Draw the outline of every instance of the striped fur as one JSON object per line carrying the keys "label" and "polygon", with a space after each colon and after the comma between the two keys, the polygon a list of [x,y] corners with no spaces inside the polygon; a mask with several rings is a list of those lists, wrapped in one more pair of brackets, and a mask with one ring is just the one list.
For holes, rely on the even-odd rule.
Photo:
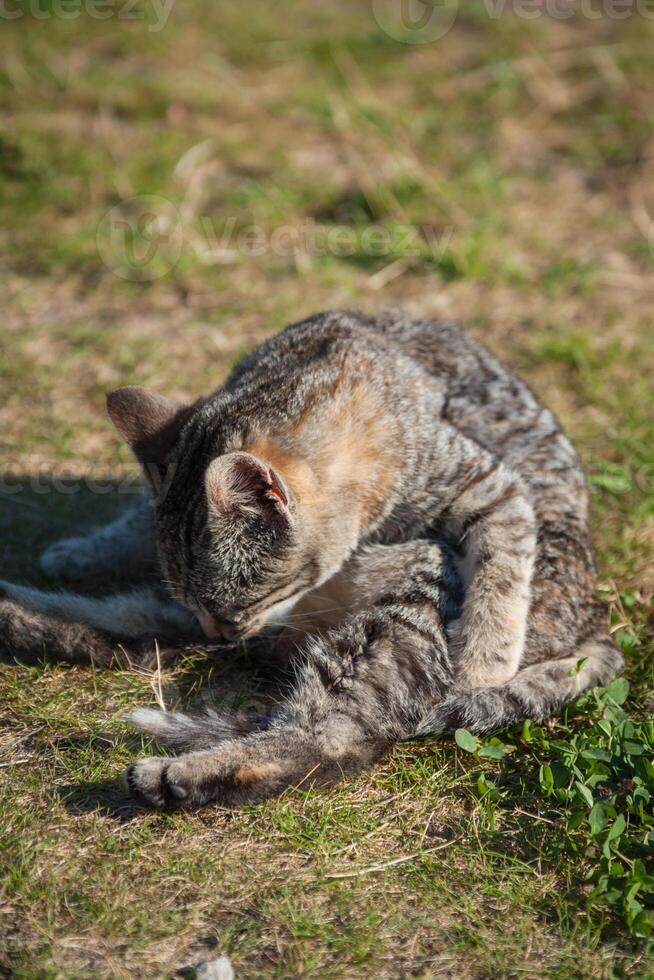
{"label": "striped fur", "polygon": [[[552,415],[517,377],[456,325],[416,320],[391,312],[372,318],[336,311],[315,316],[273,337],[239,365],[222,388],[194,406],[180,406],[140,389],[120,389],[109,398],[109,413],[143,465],[154,498],[153,525],[163,576],[178,604],[192,612],[207,634],[228,643],[260,632],[270,622],[301,623],[308,636],[295,659],[296,685],[285,703],[266,718],[239,713],[192,718],[140,710],[132,718],[139,727],[182,755],[140,760],[127,774],[132,793],[151,805],[195,805],[213,800],[226,804],[262,799],[300,781],[330,782],[371,763],[397,740],[465,725],[481,732],[527,717],[547,717],[582,688],[605,682],[621,665],[621,657],[607,636],[596,597],[594,558],[587,525],[587,490],[577,456]],[[66,628],[63,600],[20,596],[7,585],[5,605]],[[109,662],[94,651],[96,631],[106,648],[125,619],[116,603],[116,627],[89,606],[80,616],[90,634],[89,658]],[[82,660],[83,637],[52,640],[56,655]],[[122,560],[129,561],[127,518],[115,525]],[[151,553],[149,525],[141,520],[135,553]],[[3,630],[21,650],[29,645],[28,633],[15,625]],[[74,567],[76,546],[88,558],[92,544],[66,545]],[[580,657],[585,661],[579,672],[570,673]],[[162,624],[172,614],[161,607]]]}

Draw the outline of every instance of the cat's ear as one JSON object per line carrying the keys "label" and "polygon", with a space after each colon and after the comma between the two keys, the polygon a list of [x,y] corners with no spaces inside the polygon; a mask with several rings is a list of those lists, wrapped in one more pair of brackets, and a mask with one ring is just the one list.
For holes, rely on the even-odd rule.
{"label": "cat's ear", "polygon": [[156,467],[163,463],[175,445],[182,426],[195,406],[183,406],[163,396],[140,387],[121,387],[110,392],[107,397],[107,409],[109,416],[117,429],[131,447],[135,455],[151,479]]}
{"label": "cat's ear", "polygon": [[205,477],[206,492],[211,505],[218,514],[225,514],[237,511],[271,517],[284,516],[287,512],[289,501],[289,493],[281,475],[270,466],[249,453],[243,452],[232,452],[216,458],[208,466]]}

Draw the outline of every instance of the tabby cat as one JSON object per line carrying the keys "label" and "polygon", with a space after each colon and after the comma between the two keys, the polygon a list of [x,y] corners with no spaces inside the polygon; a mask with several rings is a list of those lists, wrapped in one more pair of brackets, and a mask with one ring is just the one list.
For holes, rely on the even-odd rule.
{"label": "tabby cat", "polygon": [[375,317],[331,310],[284,329],[243,361],[216,393],[187,407],[137,387],[116,389],[108,397],[108,414],[139,460],[152,490],[129,514],[89,536],[57,543],[41,559],[49,574],[78,578],[102,568],[146,566],[154,561],[154,544],[169,597],[154,587],[100,600],[38,591],[2,582],[0,631],[6,650],[22,653],[46,651],[65,660],[110,665],[128,656],[148,661],[155,636],[170,657],[180,634],[191,638],[199,623],[206,636],[232,644],[265,630],[301,621],[308,633],[299,650],[293,629],[295,688],[268,716],[216,712],[193,716],[138,708],[130,717],[139,728],[178,755],[145,757],[129,768],[126,782],[136,798],[156,807],[255,802],[301,782],[330,783],[369,765],[400,739],[449,732],[460,726],[480,733],[526,718],[545,719],[581,690],[605,682],[623,665],[607,633],[604,613],[596,598],[594,556],[587,524],[588,495],[578,457],[554,418],[521,380],[457,326],[386,312]]}

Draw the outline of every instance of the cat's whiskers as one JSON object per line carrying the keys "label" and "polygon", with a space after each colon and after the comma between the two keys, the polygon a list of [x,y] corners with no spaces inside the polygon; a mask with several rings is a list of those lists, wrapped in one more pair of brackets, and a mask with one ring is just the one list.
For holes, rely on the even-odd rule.
{"label": "cat's whiskers", "polygon": [[320,608],[312,611],[308,611],[301,613],[289,614],[283,618],[283,623],[287,623],[289,621],[295,621],[315,618],[317,616],[324,615],[333,612],[339,612],[346,613],[349,611],[347,607],[343,606],[331,606],[333,607]]}

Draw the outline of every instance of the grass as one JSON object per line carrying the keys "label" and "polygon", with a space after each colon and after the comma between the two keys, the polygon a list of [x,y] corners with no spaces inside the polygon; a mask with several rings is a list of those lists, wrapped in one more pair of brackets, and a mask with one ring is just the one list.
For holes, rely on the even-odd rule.
{"label": "grass", "polygon": [[[651,919],[654,471],[652,279],[652,21],[637,14],[625,20],[491,16],[483,3],[467,4],[450,32],[431,44],[405,44],[383,33],[367,4],[243,6],[188,0],[155,32],[156,7],[142,4],[143,19],[77,17],[26,17],[2,23],[8,43],[0,61],[0,158],[3,319],[0,366],[3,473],[0,492],[2,576],[43,584],[36,556],[49,541],[117,514],[136,469],[104,419],[103,392],[120,383],[149,384],[175,397],[191,397],[217,385],[240,355],[281,325],[323,307],[401,305],[417,313],[458,318],[524,375],[561,418],[582,454],[589,474],[602,597],[628,662],[625,683],[583,698],[547,726],[529,725],[480,742],[472,738],[403,745],[371,775],[323,794],[303,787],[263,806],[183,814],[144,813],[130,807],[116,777],[143,747],[121,721],[128,707],[153,703],[159,682],[167,705],[236,695],[255,701],[263,694],[243,663],[211,663],[201,651],[163,676],[1,663],[0,858],[0,971],[16,977],[172,977],[225,950],[240,977],[645,977],[652,976]],[[138,223],[140,196],[162,197],[151,219]],[[155,243],[153,265],[124,261]],[[102,478],[107,493],[90,492],[88,477]]]}

